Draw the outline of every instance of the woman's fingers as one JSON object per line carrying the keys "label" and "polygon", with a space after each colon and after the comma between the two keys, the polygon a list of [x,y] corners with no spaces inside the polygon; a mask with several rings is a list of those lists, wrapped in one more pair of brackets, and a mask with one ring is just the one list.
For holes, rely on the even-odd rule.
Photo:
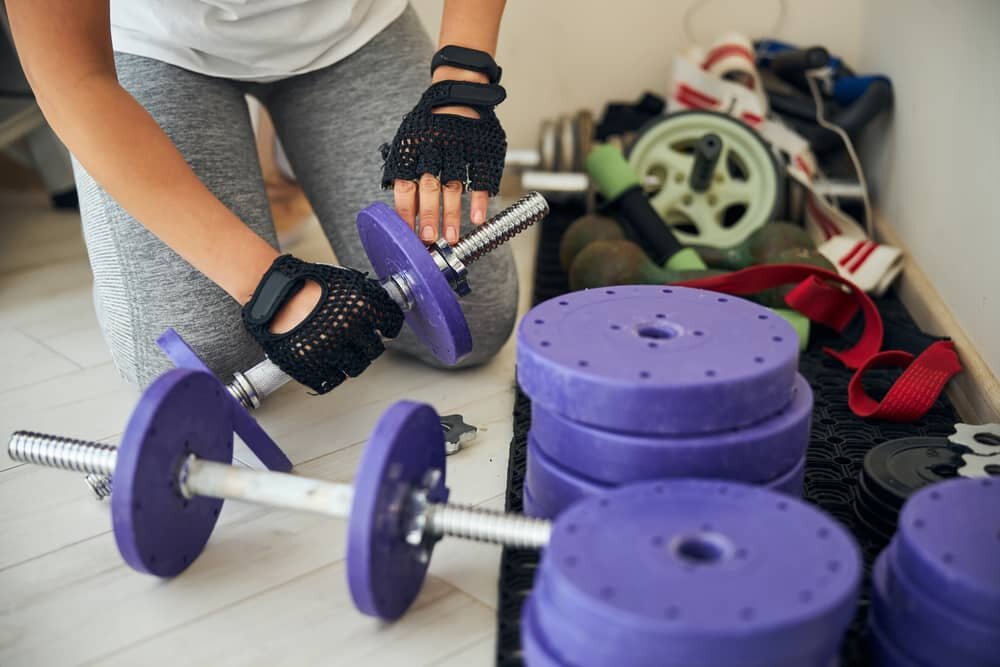
{"label": "woman's fingers", "polygon": [[461,226],[463,185],[460,181],[454,180],[444,184],[443,201],[443,231],[444,237],[449,244],[455,244],[458,240]]}
{"label": "woman's fingers", "polygon": [[421,178],[419,184],[419,237],[426,242],[432,242],[436,240],[439,227],[440,192],[441,186],[440,181],[433,175],[426,173]]}
{"label": "woman's fingers", "polygon": [[400,179],[395,179],[394,184],[394,204],[397,212],[402,219],[413,229],[414,227],[417,209],[417,184],[412,181]]}
{"label": "woman's fingers", "polygon": [[470,198],[470,217],[473,224],[480,225],[486,221],[487,209],[489,194],[487,191],[472,191]]}
{"label": "woman's fingers", "polygon": [[[461,205],[463,189],[462,183],[456,180],[450,181],[443,186],[438,179],[429,173],[424,173],[418,184],[410,180],[396,179],[394,183],[394,205],[399,215],[418,235],[424,242],[431,243],[437,239],[440,228],[439,222],[443,222],[443,236],[451,245],[459,240],[462,214]],[[472,191],[470,197],[470,218],[473,224],[480,225],[486,221],[489,195],[487,191]],[[443,204],[443,217],[440,210]]]}

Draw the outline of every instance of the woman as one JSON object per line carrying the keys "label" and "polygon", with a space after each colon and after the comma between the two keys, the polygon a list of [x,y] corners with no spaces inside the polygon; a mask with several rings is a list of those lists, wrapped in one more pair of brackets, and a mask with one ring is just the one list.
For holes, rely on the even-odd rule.
{"label": "woman", "polygon": [[[278,253],[244,95],[255,96],[268,109],[288,158],[341,264],[364,271],[371,269],[353,227],[356,212],[371,202],[379,184],[392,189],[396,210],[428,243],[442,235],[454,244],[463,218],[463,190],[469,190],[468,217],[474,225],[485,221],[488,195],[497,194],[506,142],[493,110],[504,96],[493,60],[504,0],[446,0],[437,55],[406,0],[116,0],[7,0],[14,41],[42,111],[73,154],[85,236],[94,278],[96,310],[117,367],[128,380],[145,385],[170,365],[153,343],[166,327],[175,327],[223,378],[254,363],[266,352],[288,374],[321,394],[363,371],[383,350],[381,337],[400,337],[394,346],[430,362],[432,358],[402,325],[402,314],[373,280],[355,271],[307,263]],[[477,264],[477,292],[464,302],[476,348],[465,364],[481,363],[492,356],[511,333],[516,309],[516,275],[509,249],[499,249]]]}

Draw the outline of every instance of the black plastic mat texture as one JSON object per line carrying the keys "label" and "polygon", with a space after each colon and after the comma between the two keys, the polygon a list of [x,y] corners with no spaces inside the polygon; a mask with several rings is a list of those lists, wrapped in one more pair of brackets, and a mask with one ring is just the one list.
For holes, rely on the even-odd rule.
{"label": "black plastic mat texture", "polygon": [[[809,346],[800,357],[800,371],[814,389],[815,402],[805,478],[805,498],[841,521],[855,535],[865,559],[865,575],[856,615],[841,645],[841,667],[868,667],[865,626],[868,610],[869,572],[874,559],[888,541],[867,529],[858,516],[857,481],[865,453],[874,445],[893,439],[912,436],[943,436],[952,433],[957,417],[953,407],[943,395],[920,421],[908,424],[861,420],[847,406],[847,385],[854,373],[821,351],[824,346],[844,348],[861,333],[859,321],[842,335],[815,326]],[[522,665],[519,627],[521,606],[531,590],[539,553],[506,548],[502,555],[499,580],[498,627],[496,664],[500,667]],[[536,304],[569,291],[566,274],[560,268],[558,253],[560,238],[571,223],[584,212],[579,206],[554,204],[549,218],[542,223],[536,263],[533,300]],[[507,511],[521,512],[527,438],[530,427],[530,400],[518,389],[513,410],[513,437],[510,445],[505,507]],[[897,298],[892,294],[876,301],[885,323],[884,349],[901,349],[917,353],[936,339],[921,332]],[[882,396],[898,375],[898,371],[876,370],[866,375],[865,385],[871,395]]]}

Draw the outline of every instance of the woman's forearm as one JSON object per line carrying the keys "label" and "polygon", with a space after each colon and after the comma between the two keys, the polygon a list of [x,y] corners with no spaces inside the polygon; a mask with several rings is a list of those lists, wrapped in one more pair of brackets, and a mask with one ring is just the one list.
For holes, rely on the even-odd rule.
{"label": "woman's forearm", "polygon": [[10,0],[7,4],[15,43],[39,104],[50,125],[93,178],[131,215],[193,266],[243,304],[249,300],[259,280],[278,253],[222,204],[204,185],[150,114],[117,83],[111,49],[107,0]]}
{"label": "woman's forearm", "polygon": [[[144,108],[113,80],[98,79],[80,82],[72,91],[63,91],[46,114],[53,127],[91,176],[127,211],[183,258],[241,303],[248,301],[259,280],[278,253],[218,200],[197,177],[177,149]],[[60,107],[71,111],[62,114]]]}
{"label": "woman's forearm", "polygon": [[445,0],[438,46],[453,45],[485,51],[494,56],[496,49],[500,24],[505,5],[505,0]]}

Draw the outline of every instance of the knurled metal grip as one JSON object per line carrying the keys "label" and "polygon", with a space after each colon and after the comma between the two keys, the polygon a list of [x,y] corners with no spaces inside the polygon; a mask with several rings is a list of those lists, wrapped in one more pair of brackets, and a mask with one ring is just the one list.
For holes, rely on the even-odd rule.
{"label": "knurled metal grip", "polygon": [[[544,197],[537,192],[531,192],[500,212],[470,233],[462,237],[453,247],[441,238],[428,250],[438,269],[459,296],[466,296],[470,291],[467,275],[467,266],[505,243],[518,234],[544,218],[549,213],[549,207]],[[390,274],[382,280],[382,286],[405,313],[414,307],[412,277],[410,271],[402,270]]]}

